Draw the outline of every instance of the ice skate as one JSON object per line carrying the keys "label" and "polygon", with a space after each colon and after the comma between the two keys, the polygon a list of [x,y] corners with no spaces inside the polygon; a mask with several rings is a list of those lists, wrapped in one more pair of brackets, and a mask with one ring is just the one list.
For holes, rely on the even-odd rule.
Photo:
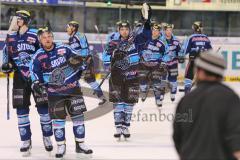
{"label": "ice skate", "polygon": [[120,128],[116,128],[116,133],[114,135],[115,138],[119,140],[121,139],[122,129]]}
{"label": "ice skate", "polygon": [[47,152],[51,152],[53,150],[53,146],[51,140],[51,138],[49,137],[43,137],[43,141],[45,148],[45,149]]}
{"label": "ice skate", "polygon": [[172,102],[176,101],[175,100],[175,94],[172,94],[171,92],[170,97]]}
{"label": "ice skate", "polygon": [[124,127],[122,130],[122,134],[124,137],[126,141],[129,137],[130,138],[131,135],[128,128]]}
{"label": "ice skate", "polygon": [[101,101],[97,104],[99,105],[102,105],[106,103],[107,102],[107,98],[106,100],[105,96],[103,96],[101,97],[100,98]]}
{"label": "ice skate", "polygon": [[86,155],[91,154],[93,153],[92,149],[89,149],[87,145],[83,142],[76,142],[76,150],[75,148],[76,153],[79,153],[88,154]]}
{"label": "ice skate", "polygon": [[31,152],[32,144],[31,140],[26,140],[25,142],[24,140],[20,149],[20,153],[21,152],[23,157],[27,157],[30,156]]}
{"label": "ice skate", "polygon": [[162,100],[158,99],[156,99],[156,104],[159,108],[162,107]]}
{"label": "ice skate", "polygon": [[57,158],[61,158],[59,159],[63,158],[66,152],[66,144],[60,144],[62,145],[58,145],[57,148],[57,152],[55,156]]}

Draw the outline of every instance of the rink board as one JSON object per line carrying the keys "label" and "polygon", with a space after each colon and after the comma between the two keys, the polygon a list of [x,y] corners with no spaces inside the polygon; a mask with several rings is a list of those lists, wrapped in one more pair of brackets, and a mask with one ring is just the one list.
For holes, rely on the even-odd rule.
{"label": "rink board", "polygon": [[[219,53],[221,53],[224,57],[227,63],[227,69],[225,73],[225,81],[240,81],[240,38],[222,37],[210,37],[214,50],[218,50],[220,47]],[[90,49],[92,50],[94,54],[95,66],[97,74],[97,78],[100,78],[102,73],[105,73],[101,59],[102,55],[102,47],[106,42],[107,36],[106,34],[100,34],[102,35],[94,34],[86,34],[87,37],[90,45]],[[56,32],[58,33],[54,33],[56,41],[59,42],[67,42],[67,40],[68,36],[64,33]],[[6,31],[1,31],[0,40],[0,57],[2,57],[2,50],[1,50],[4,44],[4,37],[6,37]],[[186,61],[184,65],[179,65],[179,80],[183,80],[184,73],[187,63]],[[184,41],[187,37],[179,37],[180,41]],[[5,77],[3,76],[5,75],[0,72],[0,77]],[[2,58],[0,58],[0,66],[2,63]],[[104,43],[102,46],[101,42]]]}

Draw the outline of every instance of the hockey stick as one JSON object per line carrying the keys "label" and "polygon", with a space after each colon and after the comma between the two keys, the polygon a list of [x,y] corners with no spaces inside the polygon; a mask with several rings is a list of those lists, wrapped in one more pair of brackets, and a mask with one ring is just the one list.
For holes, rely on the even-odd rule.
{"label": "hockey stick", "polygon": [[[9,79],[9,73],[5,76],[7,76],[7,120],[10,120],[10,94]],[[15,16],[10,20],[11,22],[11,23],[7,32],[7,38],[8,40],[8,35],[12,33],[11,32],[17,29],[17,25],[16,27],[17,21],[17,17]],[[6,59],[8,60],[9,59],[8,56],[8,52],[7,55]],[[7,48],[6,51],[7,53]]]}
{"label": "hockey stick", "polygon": [[97,34],[101,44],[102,50],[103,51],[104,51],[104,47],[102,39],[100,35],[99,29],[97,25],[94,26],[96,31],[97,31]]}
{"label": "hockey stick", "polygon": [[98,87],[101,87],[104,82],[111,74],[111,72],[109,72],[102,80],[99,85]]}
{"label": "hockey stick", "polygon": [[10,100],[9,86],[9,74],[7,74],[7,120],[11,119],[10,118],[10,107],[9,100],[10,102],[9,98]]}
{"label": "hockey stick", "polygon": [[[111,72],[110,72],[103,78],[98,86],[98,88],[102,88],[101,87],[105,81],[111,74]],[[97,94],[96,93],[96,91],[94,91],[93,95]]]}

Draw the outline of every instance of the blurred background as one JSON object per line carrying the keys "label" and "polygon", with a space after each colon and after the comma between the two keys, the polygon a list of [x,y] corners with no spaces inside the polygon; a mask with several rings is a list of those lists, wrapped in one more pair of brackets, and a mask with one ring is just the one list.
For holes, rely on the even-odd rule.
{"label": "blurred background", "polygon": [[[133,25],[134,21],[141,19],[140,8],[144,0],[90,0],[86,1],[80,0],[0,0],[0,11],[1,15],[0,22],[0,50],[2,49],[6,35],[6,30],[8,29],[10,16],[14,14],[16,10],[24,9],[31,12],[32,19],[31,26],[37,28],[44,26],[49,26],[55,33],[55,39],[58,41],[66,41],[68,38],[65,32],[66,24],[73,19],[80,23],[80,32],[84,32],[87,36],[92,49],[101,57],[102,50],[101,43],[106,43],[106,35],[116,30],[116,22],[120,20],[129,20]],[[203,21],[204,33],[210,37],[214,46],[217,47],[221,46],[221,51],[225,56],[229,66],[229,70],[238,72],[232,74],[236,76],[240,69],[240,55],[239,51],[240,39],[240,0],[148,0],[147,2],[152,5],[153,13],[152,19],[161,22],[165,22],[174,24],[174,33],[182,41],[193,32],[191,26],[194,21]],[[96,32],[95,25],[97,25],[100,31],[100,35]],[[101,71],[103,70],[100,63],[97,68]]]}
{"label": "blurred background", "polygon": [[[10,16],[14,14],[16,10],[23,9],[29,10],[32,15],[32,27],[40,27],[44,25],[50,26],[54,31],[59,32],[64,31],[66,23],[71,20],[74,19],[80,22],[80,31],[87,33],[95,33],[94,24],[98,24],[100,32],[105,33],[112,32],[115,28],[115,22],[122,19],[126,19],[132,22],[140,19],[140,13],[139,11],[140,5],[145,1],[141,0],[97,0],[93,1],[73,0],[1,0],[0,9],[1,13],[0,26],[0,30],[8,30],[8,23]],[[148,3],[152,5],[153,10],[153,19],[162,22],[174,23],[175,27],[175,35],[183,35],[191,33],[191,26],[192,22],[197,20],[203,22],[205,33],[211,36],[234,36],[232,37],[240,36],[240,0],[149,0]]]}

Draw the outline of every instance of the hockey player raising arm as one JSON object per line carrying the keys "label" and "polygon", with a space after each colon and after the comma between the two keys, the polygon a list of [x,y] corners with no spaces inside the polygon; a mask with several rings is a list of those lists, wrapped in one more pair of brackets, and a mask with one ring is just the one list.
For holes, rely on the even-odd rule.
{"label": "hockey player raising arm", "polygon": [[183,55],[185,55],[189,54],[189,61],[185,71],[185,79],[184,83],[185,89],[184,88],[185,92],[186,93],[190,92],[192,86],[192,82],[194,77],[194,72],[193,70],[194,66],[194,62],[195,58],[199,56],[201,53],[202,52],[212,49],[211,43],[207,35],[203,34],[203,27],[202,22],[200,22],[198,21],[193,23],[192,28],[194,32],[185,42],[182,49]]}
{"label": "hockey player raising arm", "polygon": [[[32,82],[31,82],[29,66],[33,55],[39,48],[39,42],[37,36],[36,30],[32,29],[28,27],[30,20],[30,12],[23,10],[21,10],[16,12],[14,19],[16,18],[17,32],[7,35],[6,43],[4,49],[4,59],[2,67],[2,71],[6,73],[14,72],[13,85],[13,106],[16,110],[17,115],[18,119],[18,127],[20,136],[22,143],[20,150],[23,154],[23,156],[28,156],[32,147],[30,123],[29,115],[30,97],[33,92],[32,91],[31,86]],[[45,98],[38,97],[36,94],[33,94],[36,105],[37,110],[40,116],[40,122],[43,136],[43,140],[46,151],[52,151],[53,147],[51,141],[50,136],[52,136],[52,125],[51,120],[48,113],[48,105]],[[11,22],[14,23],[14,21]]]}
{"label": "hockey player raising arm", "polygon": [[92,150],[87,147],[84,143],[85,131],[84,121],[84,117],[83,113],[86,109],[79,82],[79,77],[80,73],[86,66],[81,56],[80,56],[68,46],[61,44],[57,44],[53,42],[53,33],[47,28],[43,28],[38,31],[38,35],[42,48],[38,50],[33,59],[31,66],[31,75],[33,82],[33,90],[38,93],[41,94],[43,86],[46,87],[48,95],[49,111],[50,115],[53,120],[53,125],[54,135],[57,142],[58,147],[57,149],[56,158],[62,158],[66,152],[65,133],[65,119],[68,114],[73,122],[73,130],[75,138],[76,146],[76,153],[92,154]]}
{"label": "hockey player raising arm", "polygon": [[114,116],[116,131],[113,137],[120,138],[122,134],[125,138],[129,138],[130,136],[129,130],[132,112],[134,104],[138,102],[138,77],[137,79],[138,73],[138,67],[139,57],[136,49],[134,44],[130,39],[130,24],[126,21],[119,23],[119,32],[120,36],[118,39],[110,41],[108,44],[107,52],[111,57],[111,76],[109,80],[109,98],[110,102],[113,102],[114,112]]}
{"label": "hockey player raising arm", "polygon": [[165,65],[163,62],[163,58],[168,55],[166,55],[167,50],[167,46],[160,39],[161,32],[161,28],[160,24],[156,23],[151,26],[149,35],[148,32],[145,32],[146,28],[146,26],[151,24],[145,24],[145,25],[144,32],[137,37],[138,41],[145,38],[139,38],[142,37],[148,37],[145,42],[145,44],[143,43],[140,44],[144,44],[143,47],[139,47],[141,58],[140,67],[140,71],[139,75],[140,79],[140,87],[142,94],[142,101],[146,100],[148,89],[151,85],[153,88],[155,97],[156,105],[160,107],[162,106],[162,100],[161,95],[163,94],[164,90],[163,85],[162,87],[161,81],[162,75],[166,74],[166,70],[164,70]]}
{"label": "hockey player raising arm", "polygon": [[89,61],[87,62],[88,64],[87,69],[83,72],[84,78],[84,79],[91,87],[101,101],[99,104],[100,105],[104,104],[106,102],[106,98],[105,98],[101,89],[96,81],[94,69],[94,66],[93,55],[90,53],[89,46],[86,36],[78,31],[79,26],[78,22],[74,21],[72,21],[68,23],[67,28],[67,32],[70,37],[69,39],[69,43],[70,47],[76,51],[78,55],[80,55],[83,59],[85,61]]}

